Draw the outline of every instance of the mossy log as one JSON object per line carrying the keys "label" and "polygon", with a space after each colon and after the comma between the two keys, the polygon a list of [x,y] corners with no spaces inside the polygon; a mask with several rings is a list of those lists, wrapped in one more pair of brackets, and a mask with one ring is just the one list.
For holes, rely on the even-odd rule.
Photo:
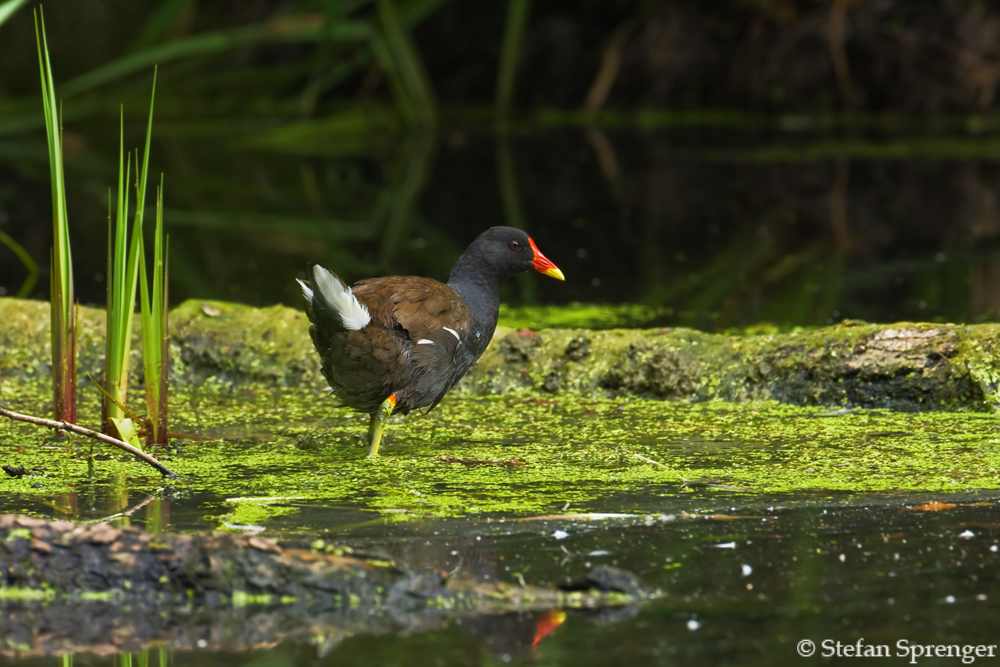
{"label": "mossy log", "polygon": [[[611,568],[597,568],[581,581],[562,590],[449,577],[437,572],[412,572],[405,564],[382,556],[324,544],[308,548],[289,548],[263,537],[218,533],[153,535],[132,527],[117,528],[105,523],[84,525],[12,515],[0,515],[0,634],[8,639],[0,653],[54,653],[72,650],[135,650],[166,639],[175,648],[245,649],[296,637],[345,636],[352,633],[426,629],[442,626],[449,617],[525,613],[564,608],[594,609],[635,604],[651,597],[631,574]],[[258,617],[258,623],[247,625],[247,616]]]}
{"label": "mossy log", "polygon": [[[493,394],[529,391],[598,396],[636,396],[661,399],[738,401],[768,399],[797,404],[879,407],[907,410],[959,409],[985,411],[1000,407],[1000,324],[967,325],[912,323],[881,325],[849,321],[835,326],[796,332],[741,336],[710,334],[686,329],[544,330],[534,331],[499,328],[487,352],[456,389],[467,394]],[[216,383],[237,386],[325,386],[307,331],[309,325],[302,311],[280,306],[261,309],[229,303],[188,301],[171,312],[171,382],[181,385]],[[30,380],[51,374],[46,303],[0,297],[0,381]],[[81,308],[78,339],[80,371],[98,374],[103,350],[103,310]],[[134,376],[141,382],[142,368],[136,352],[133,359]]]}

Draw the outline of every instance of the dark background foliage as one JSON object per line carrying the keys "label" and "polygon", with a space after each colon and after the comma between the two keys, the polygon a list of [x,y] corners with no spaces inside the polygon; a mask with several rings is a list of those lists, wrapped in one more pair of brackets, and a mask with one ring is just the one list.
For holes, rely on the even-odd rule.
{"label": "dark background foliage", "polygon": [[[171,237],[171,300],[193,297],[297,304],[293,279],[308,258],[321,260],[350,280],[392,271],[446,278],[451,263],[475,234],[494,223],[524,226],[568,276],[566,285],[527,276],[504,294],[508,303],[645,303],[658,312],[656,323],[722,328],[768,322],[786,327],[844,319],[991,319],[1000,309],[995,99],[1000,70],[1000,8],[972,1],[817,0],[460,2],[443,0],[201,1],[56,0],[45,5],[50,44],[64,112],[71,227],[81,300],[102,302],[107,188],[115,182],[118,104],[125,104],[127,145],[139,146],[153,63],[159,70],[152,170],[166,173],[167,226]],[[52,237],[31,3],[0,29],[0,229],[44,267]],[[46,296],[46,280],[27,285],[28,271],[6,245],[0,243],[0,291]],[[502,104],[504,64],[511,69],[509,110]],[[504,47],[521,26],[519,48]]]}

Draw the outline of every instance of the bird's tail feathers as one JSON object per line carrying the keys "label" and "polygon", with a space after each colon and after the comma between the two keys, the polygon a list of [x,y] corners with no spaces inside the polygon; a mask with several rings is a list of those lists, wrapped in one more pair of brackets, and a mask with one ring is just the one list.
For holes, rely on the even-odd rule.
{"label": "bird's tail feathers", "polygon": [[350,288],[335,274],[320,265],[312,265],[309,271],[311,286],[299,281],[308,306],[307,310],[316,325],[332,330],[341,329],[361,330],[372,320],[368,309],[358,301]]}

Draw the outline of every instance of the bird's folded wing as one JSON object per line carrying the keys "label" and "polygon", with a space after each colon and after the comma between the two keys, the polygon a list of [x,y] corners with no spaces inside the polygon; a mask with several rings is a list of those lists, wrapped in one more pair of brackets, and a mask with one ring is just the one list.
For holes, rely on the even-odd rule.
{"label": "bird's folded wing", "polygon": [[468,333],[471,321],[471,314],[456,292],[447,285],[431,279],[418,277],[391,277],[361,281],[354,288],[355,295],[366,305],[380,325],[386,328],[401,328],[406,331],[412,343],[418,344],[420,340],[428,340],[451,347],[451,342],[457,343],[464,340]]}

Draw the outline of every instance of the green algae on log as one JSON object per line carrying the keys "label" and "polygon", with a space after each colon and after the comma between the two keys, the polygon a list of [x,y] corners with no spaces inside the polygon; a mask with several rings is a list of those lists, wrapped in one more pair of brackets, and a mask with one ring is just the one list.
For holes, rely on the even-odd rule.
{"label": "green algae on log", "polygon": [[[544,330],[540,332],[499,328],[489,349],[455,391],[475,395],[532,392],[600,397],[629,396],[700,401],[714,399],[739,401],[771,399],[794,404],[881,407],[905,410],[957,409],[983,411],[1000,407],[1000,350],[996,346],[1000,325],[966,325],[911,323],[883,325],[849,322],[809,331],[742,336],[709,334],[687,329]],[[303,312],[280,305],[261,309],[230,303],[187,301],[171,313],[171,381],[174,386],[213,383],[229,386],[324,387]],[[52,375],[47,356],[47,307],[46,303],[0,297],[0,383]],[[94,373],[100,366],[103,311],[81,307],[78,341],[80,371]],[[133,359],[134,377],[142,379],[138,356]]]}

